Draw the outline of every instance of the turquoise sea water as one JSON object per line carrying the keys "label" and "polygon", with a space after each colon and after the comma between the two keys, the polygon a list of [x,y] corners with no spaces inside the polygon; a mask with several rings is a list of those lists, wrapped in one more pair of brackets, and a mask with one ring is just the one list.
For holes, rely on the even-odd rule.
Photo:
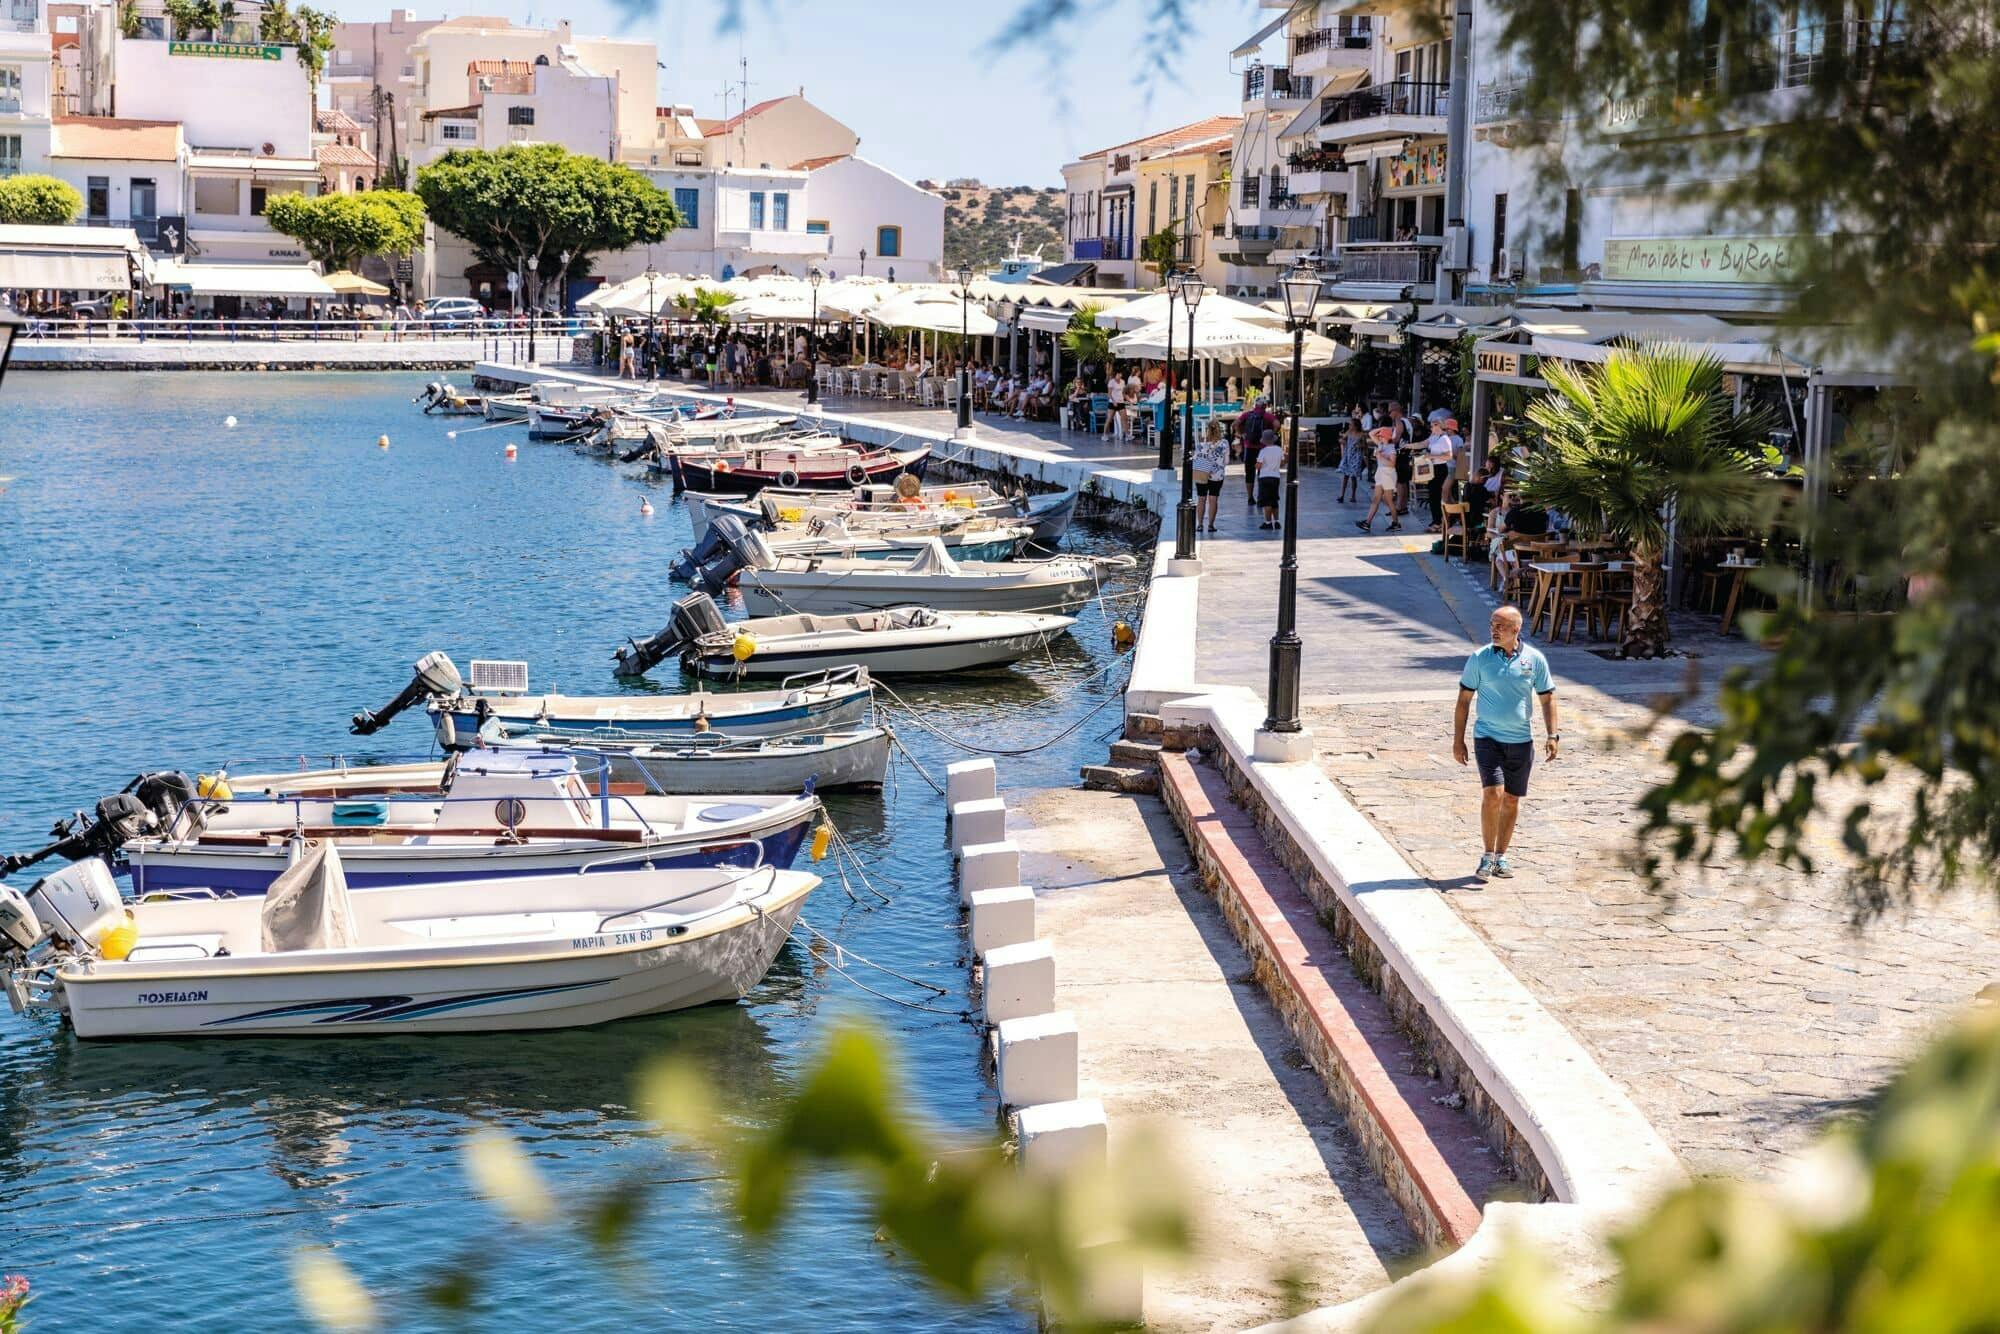
{"label": "turquoise sea water", "polygon": [[[948,989],[935,999],[883,978],[883,988],[946,1012],[924,1013],[859,993],[794,944],[748,1002],[567,1034],[81,1045],[50,1022],[0,1013],[0,1272],[28,1274],[38,1296],[28,1311],[40,1329],[292,1328],[300,1322],[287,1267],[300,1244],[327,1244],[382,1298],[399,1327],[488,1328],[498,1324],[750,1328],[1024,1328],[1029,1317],[1002,1301],[969,1311],[936,1299],[878,1243],[844,1186],[818,1184],[775,1246],[750,1248],[733,1233],[704,1161],[653,1139],[631,1109],[632,1074],[662,1053],[691,1054],[752,1119],[791,1083],[837,1017],[863,1014],[893,1036],[920,1114],[953,1131],[985,1132],[995,1116],[966,1007],[964,951],[937,796],[900,760],[890,789],[829,803],[892,906],[852,904],[831,876],[806,916],[850,950]],[[409,402],[424,376],[14,374],[0,395],[0,643],[7,668],[0,719],[0,851],[39,846],[51,822],[151,768],[209,769],[229,759],[422,752],[431,742],[426,721],[409,715],[373,739],[347,737],[345,719],[394,695],[423,651],[529,660],[535,687],[610,694],[610,652],[622,636],[658,629],[675,594],[665,570],[689,537],[684,510],[642,474],[502,429],[446,439],[472,422],[422,418]],[[946,733],[1015,747],[1053,735],[1118,689],[1122,667],[1070,688],[1113,661],[1106,615],[1094,606],[1052,657],[996,677],[902,689]],[[570,1232],[514,1229],[472,1194],[459,1150],[467,1131],[485,1125],[517,1135],[567,1203],[635,1173],[658,1181],[625,1265],[605,1266]],[[1068,785],[1118,719],[1111,705],[1048,750],[1001,762],[1006,786]],[[446,1322],[412,1302],[423,1281],[464,1256],[479,1257],[485,1294],[469,1318]],[[933,774],[959,754],[907,724],[898,731]],[[1119,549],[1119,538],[1073,531],[1072,548]],[[680,688],[669,668],[647,689]]]}

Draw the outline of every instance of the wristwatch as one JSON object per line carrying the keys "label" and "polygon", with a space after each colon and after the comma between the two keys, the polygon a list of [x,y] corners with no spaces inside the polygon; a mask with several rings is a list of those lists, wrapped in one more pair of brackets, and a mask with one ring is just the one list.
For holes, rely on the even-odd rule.
{"label": "wristwatch", "polygon": [[1548,735],[1546,739],[1553,742],[1559,742],[1562,738],[1561,733],[1554,733]]}

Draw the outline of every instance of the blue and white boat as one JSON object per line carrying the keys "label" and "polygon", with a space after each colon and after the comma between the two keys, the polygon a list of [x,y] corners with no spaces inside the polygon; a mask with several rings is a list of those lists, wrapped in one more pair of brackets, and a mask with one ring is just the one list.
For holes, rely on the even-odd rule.
{"label": "blue and white boat", "polygon": [[729,865],[791,867],[821,806],[811,791],[775,796],[630,795],[613,792],[606,761],[585,756],[590,772],[579,772],[577,755],[552,751],[480,749],[453,758],[438,794],[388,793],[360,798],[303,790],[286,794],[192,797],[155,831],[125,840],[120,853],[135,894],[203,889],[222,895],[261,895],[288,866],[301,839],[327,840],[339,848],[349,885],[358,890],[458,881]]}
{"label": "blue and white boat", "polygon": [[350,727],[356,735],[372,735],[405,709],[420,702],[427,704],[440,740],[448,751],[473,746],[483,729],[496,729],[488,735],[585,738],[608,727],[640,739],[680,739],[714,729],[741,737],[843,730],[866,720],[872,709],[873,683],[865,669],[851,668],[803,673],[783,680],[776,689],[714,692],[703,689],[672,695],[568,696],[554,693],[530,694],[526,662],[474,660],[469,690],[448,656],[434,651],[419,660],[410,684],[382,710],[356,713]]}

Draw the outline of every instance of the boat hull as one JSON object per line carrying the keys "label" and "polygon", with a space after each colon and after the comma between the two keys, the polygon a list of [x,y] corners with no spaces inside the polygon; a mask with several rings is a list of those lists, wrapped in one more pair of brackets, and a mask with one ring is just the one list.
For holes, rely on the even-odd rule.
{"label": "boat hull", "polygon": [[880,729],[870,729],[843,744],[799,750],[795,753],[743,753],[662,746],[607,752],[614,780],[635,779],[655,784],[663,791],[685,795],[778,793],[799,790],[809,778],[818,791],[880,786],[886,781],[890,752],[888,733]]}
{"label": "boat hull", "polygon": [[[867,720],[873,693],[866,686],[849,691],[739,710],[730,708],[728,693],[707,696],[705,717],[712,729],[740,736],[764,736],[849,729]],[[499,700],[491,713],[504,734],[553,736],[566,740],[586,740],[609,729],[620,738],[674,738],[691,736],[702,730],[694,717],[627,715],[602,710],[573,714],[543,712],[528,705]],[[448,718],[458,739],[477,735],[482,719],[473,707],[441,708],[434,717],[439,723]]]}
{"label": "boat hull", "polygon": [[[807,801],[724,829],[687,831],[643,842],[613,843],[589,839],[412,845],[358,842],[340,848],[347,885],[356,890],[466,881],[656,869],[755,864],[760,843],[763,864],[785,869],[794,863],[817,814],[817,804]],[[151,847],[141,845],[128,848],[127,863],[134,894],[205,889],[221,896],[261,896],[289,863],[289,850],[283,843],[245,846],[208,844],[198,840]]]}
{"label": "boat hull", "polygon": [[[676,489],[749,496],[779,483],[791,470],[759,470],[731,467],[726,470],[692,456],[672,455],[671,463]],[[907,471],[921,479],[930,457],[925,451],[913,459],[895,455],[856,463],[865,475],[865,482],[890,482]],[[837,491],[850,489],[856,484],[844,463],[841,469],[823,472],[804,469],[796,470],[795,479],[784,482],[788,489]]]}
{"label": "boat hull", "polygon": [[779,953],[798,918],[805,896],[800,894],[735,920],[725,928],[677,939],[653,928],[577,938],[573,949],[555,957],[487,963],[361,966],[291,972],[259,971],[196,978],[64,976],[68,1018],[78,1037],[95,1040],[164,1037],[366,1036],[387,1034],[495,1032],[576,1028],[741,998],[757,985]]}
{"label": "boat hull", "polygon": [[1005,666],[1041,649],[1063,629],[1051,629],[1004,636],[972,636],[948,642],[891,642],[880,646],[866,645],[859,636],[845,645],[824,648],[760,646],[755,654],[739,663],[729,651],[684,656],[683,666],[699,675],[715,679],[730,679],[739,674],[750,676],[783,676],[802,671],[856,664],[867,666],[872,674],[909,675],[942,674]]}
{"label": "boat hull", "polygon": [[1072,612],[1089,601],[1097,591],[1093,576],[1030,582],[1005,580],[870,578],[866,573],[842,572],[744,570],[738,582],[746,610],[753,616],[774,616],[798,613],[841,613],[917,605],[952,611]]}

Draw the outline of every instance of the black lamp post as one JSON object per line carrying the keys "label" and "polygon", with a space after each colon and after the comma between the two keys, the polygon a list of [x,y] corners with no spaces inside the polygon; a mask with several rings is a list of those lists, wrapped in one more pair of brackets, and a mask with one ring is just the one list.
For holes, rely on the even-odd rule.
{"label": "black lamp post", "polygon": [[10,360],[15,339],[27,321],[7,308],[0,307],[0,379],[3,379]]}
{"label": "black lamp post", "polygon": [[1176,515],[1176,559],[1193,559],[1196,553],[1193,452],[1192,379],[1195,361],[1194,352],[1196,311],[1205,293],[1205,284],[1197,273],[1187,273],[1180,283],[1179,294],[1187,313],[1188,327],[1188,361],[1189,377],[1182,387],[1186,399],[1181,474],[1181,496]]}
{"label": "black lamp post", "polygon": [[819,398],[817,375],[817,292],[823,280],[823,272],[815,265],[809,269],[807,280],[812,292],[812,314],[808,338],[808,361],[809,377],[806,402],[810,406],[818,404]]}
{"label": "black lamp post", "polygon": [[[523,292],[524,297],[527,301],[528,325],[529,331],[528,360],[531,365],[537,360],[536,335],[539,301],[533,292]],[[530,255],[527,262],[529,277],[528,285],[531,289],[539,272],[539,255]]]}
{"label": "black lamp post", "polygon": [[961,263],[956,275],[961,285],[962,323],[959,376],[958,415],[957,426],[960,431],[969,430],[973,423],[968,370],[969,344],[969,288],[973,274],[969,264]]}
{"label": "black lamp post", "polygon": [[1321,293],[1321,277],[1311,265],[1301,259],[1280,281],[1289,330],[1294,334],[1290,446],[1287,458],[1277,630],[1270,642],[1267,732],[1284,734],[1301,732],[1300,705],[1302,643],[1296,631],[1297,545],[1300,440],[1303,340]]}
{"label": "black lamp post", "polygon": [[[1174,303],[1179,295],[1184,276],[1179,270],[1172,270],[1164,276],[1162,286],[1167,296],[1166,326],[1167,330],[1166,353],[1167,374],[1170,381],[1173,367]],[[1160,437],[1156,467],[1161,472],[1169,471],[1173,468],[1171,431],[1163,430]],[[1177,553],[1177,559],[1190,553],[1183,551]]]}
{"label": "black lamp post", "polygon": [[[648,347],[652,346],[657,334],[657,307],[656,284],[660,276],[649,257],[648,267],[644,274],[648,287]],[[635,380],[637,377],[637,367],[635,359]]]}

